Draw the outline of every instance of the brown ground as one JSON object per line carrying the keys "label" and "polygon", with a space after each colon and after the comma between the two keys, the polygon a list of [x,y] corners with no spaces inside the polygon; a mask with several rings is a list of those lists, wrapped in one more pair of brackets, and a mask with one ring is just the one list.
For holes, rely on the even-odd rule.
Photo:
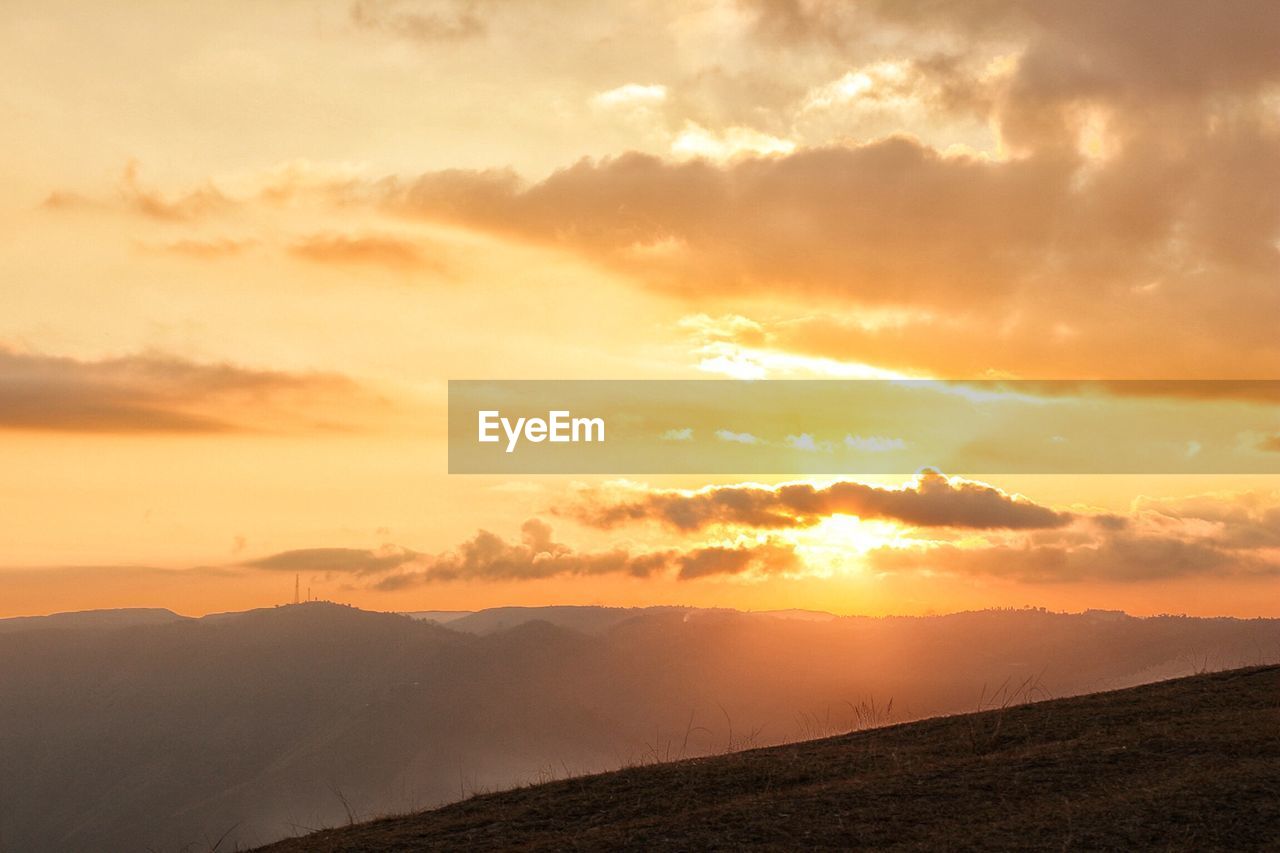
{"label": "brown ground", "polygon": [[1126,690],[912,723],[831,738],[710,758],[641,767],[481,796],[435,810],[316,833],[261,848],[272,853],[457,849],[585,850],[863,848],[917,850],[1035,849],[1280,850],[1280,667],[1272,666],[1198,676]]}

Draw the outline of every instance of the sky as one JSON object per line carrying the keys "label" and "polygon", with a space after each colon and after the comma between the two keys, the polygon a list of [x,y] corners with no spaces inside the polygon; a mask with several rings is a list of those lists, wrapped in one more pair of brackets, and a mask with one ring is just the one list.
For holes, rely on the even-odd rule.
{"label": "sky", "polygon": [[[1277,377],[1280,350],[1280,6],[1268,0],[1138,2],[721,0],[515,3],[508,0],[355,0],[95,3],[13,0],[0,7],[0,179],[0,616],[102,607],[157,606],[195,614],[291,601],[296,576],[312,595],[383,610],[471,609],[508,604],[695,605],[886,614],[1023,605],[1205,614],[1280,615],[1280,481],[1261,474],[1015,474],[911,469],[895,476],[468,476],[447,474],[446,382],[451,379],[763,379],[840,378],[1245,380]],[[1228,440],[1262,461],[1280,449],[1273,399],[1233,397]],[[831,423],[831,440],[876,453],[903,439]],[[1204,424],[1215,399],[1181,399],[1166,424]],[[1187,426],[1188,454],[1211,440]]]}

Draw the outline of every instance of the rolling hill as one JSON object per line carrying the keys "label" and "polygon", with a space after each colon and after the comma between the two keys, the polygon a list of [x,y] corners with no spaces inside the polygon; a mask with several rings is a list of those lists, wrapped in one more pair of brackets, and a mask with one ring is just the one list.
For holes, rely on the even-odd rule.
{"label": "rolling hill", "polygon": [[398,615],[317,602],[192,619],[139,613],[26,620],[0,638],[0,852],[151,851],[239,850],[347,821],[444,805],[474,794],[635,765],[819,738],[865,727],[970,711],[1009,698],[1006,682],[1021,696],[1059,697],[1129,686],[1194,672],[1280,662],[1280,620],[1134,618],[1118,613],[1061,614],[1032,609],[984,611],[933,617],[812,618],[679,608],[481,611],[468,631]]}
{"label": "rolling hill", "polygon": [[263,847],[263,853],[393,853],[428,850],[584,850],[865,848],[912,850],[975,849],[1065,849],[1256,850],[1280,848],[1280,667],[1271,666],[1190,677],[1131,689],[921,721],[842,736],[703,759],[639,767],[481,796],[431,811],[316,833]]}
{"label": "rolling hill", "polygon": [[13,633],[34,630],[59,629],[102,629],[119,628],[140,625],[160,625],[189,620],[164,608],[121,608],[58,613],[41,616],[24,616],[0,618],[0,633]]}

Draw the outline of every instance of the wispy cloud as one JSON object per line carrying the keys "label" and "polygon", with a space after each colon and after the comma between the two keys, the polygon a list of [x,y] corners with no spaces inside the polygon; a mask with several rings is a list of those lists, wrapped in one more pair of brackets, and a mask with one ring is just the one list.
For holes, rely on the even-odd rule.
{"label": "wispy cloud", "polygon": [[329,373],[306,374],[248,368],[227,364],[205,364],[153,353],[87,361],[0,348],[0,429],[94,433],[167,432],[192,433],[305,428],[316,405],[337,400],[351,401],[365,396],[354,381]]}
{"label": "wispy cloud", "polygon": [[386,32],[417,41],[428,43],[463,41],[481,37],[487,30],[480,9],[482,3],[477,0],[439,0],[435,2],[407,2],[403,0],[357,0],[350,6],[350,19],[357,27]]}
{"label": "wispy cloud", "polygon": [[296,258],[319,264],[344,265],[369,265],[401,270],[427,270],[439,273],[446,271],[446,265],[437,257],[426,252],[420,242],[396,236],[381,234],[346,235],[340,234],[315,234],[299,239],[288,248],[289,253]]}

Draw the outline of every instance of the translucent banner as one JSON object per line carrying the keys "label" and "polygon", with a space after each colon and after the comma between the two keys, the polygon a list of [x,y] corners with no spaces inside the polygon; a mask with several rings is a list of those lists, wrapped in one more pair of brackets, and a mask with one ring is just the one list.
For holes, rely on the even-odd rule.
{"label": "translucent banner", "polygon": [[457,380],[449,382],[449,470],[457,474],[905,474],[930,466],[951,473],[1280,473],[1280,380],[1113,381],[766,380],[608,381],[523,381]]}

